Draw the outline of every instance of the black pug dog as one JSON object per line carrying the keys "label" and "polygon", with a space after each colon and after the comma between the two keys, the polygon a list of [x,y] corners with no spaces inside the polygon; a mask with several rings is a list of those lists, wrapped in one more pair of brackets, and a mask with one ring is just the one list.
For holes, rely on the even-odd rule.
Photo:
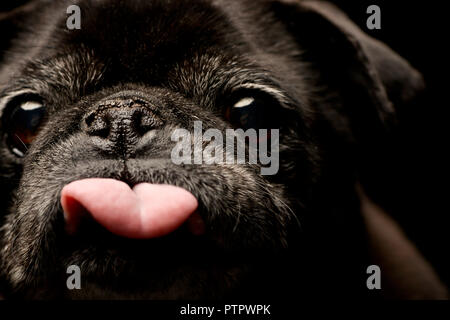
{"label": "black pug dog", "polygon": [[[35,0],[0,17],[1,41],[0,98],[1,126],[0,154],[1,180],[0,290],[6,298],[46,299],[59,298],[112,299],[214,299],[244,297],[351,297],[378,296],[366,287],[367,267],[371,264],[357,185],[367,186],[376,178],[377,160],[395,122],[395,110],[412,102],[423,87],[422,76],[388,47],[365,34],[334,6],[320,1],[248,0],[97,0],[57,1]],[[201,121],[203,131],[211,129],[279,129],[277,174],[261,175],[262,163],[227,163],[175,164],[171,156],[177,142],[171,138],[176,127],[194,132],[194,121]],[[74,3],[81,8],[81,29],[69,30],[67,8]],[[67,289],[68,268],[74,264],[81,270],[81,289]],[[267,134],[266,141],[275,142]]]}

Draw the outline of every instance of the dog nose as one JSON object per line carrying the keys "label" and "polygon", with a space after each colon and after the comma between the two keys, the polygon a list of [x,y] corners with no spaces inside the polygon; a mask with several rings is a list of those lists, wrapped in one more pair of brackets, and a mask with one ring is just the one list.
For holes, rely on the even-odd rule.
{"label": "dog nose", "polygon": [[131,98],[129,99],[116,99],[103,101],[97,105],[95,109],[88,113],[83,119],[82,128],[88,135],[99,137],[115,141],[121,138],[129,142],[144,135],[144,134],[160,125],[161,122],[148,107],[146,102]]}

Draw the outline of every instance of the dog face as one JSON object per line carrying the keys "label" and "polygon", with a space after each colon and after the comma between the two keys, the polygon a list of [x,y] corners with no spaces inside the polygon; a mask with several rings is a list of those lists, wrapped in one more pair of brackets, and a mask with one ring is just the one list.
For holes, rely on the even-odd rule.
{"label": "dog face", "polygon": [[[81,30],[68,30],[65,25],[67,4],[36,1],[16,14],[30,25],[19,26],[1,72],[1,164],[3,222],[0,253],[5,290],[11,295],[33,298],[59,296],[93,298],[214,298],[245,291],[246,286],[257,292],[276,280],[285,269],[288,258],[301,241],[301,230],[308,227],[308,216],[321,215],[320,224],[329,217],[322,212],[330,208],[348,208],[338,195],[351,194],[355,163],[344,164],[357,149],[349,140],[369,144],[392,113],[386,92],[387,83],[371,78],[358,60],[353,73],[342,74],[342,85],[335,73],[347,68],[334,63],[340,56],[322,60],[325,54],[317,39],[310,36],[299,37],[289,22],[291,18],[285,11],[294,8],[301,13],[330,21],[326,14],[308,6],[268,1],[255,3],[243,1],[77,1],[82,11]],[[133,187],[142,183],[177,186],[193,195],[198,203],[197,218],[204,229],[200,236],[185,224],[169,234],[149,239],[130,239],[110,232],[94,219],[82,219],[74,235],[67,235],[61,199],[62,189],[70,183],[90,178],[114,179]],[[201,121],[203,130],[217,129],[224,133],[230,128],[279,130],[279,169],[274,176],[261,175],[261,163],[174,164],[171,154],[177,143],[172,138],[173,131],[181,127],[193,134],[195,121]],[[83,290],[67,291],[66,270],[69,265],[78,265],[82,272]],[[361,124],[348,116],[351,106],[366,103],[368,117]],[[347,61],[354,59],[352,48],[342,45]],[[350,100],[348,93],[359,86],[366,89]],[[9,24],[18,17],[5,19]],[[367,128],[376,128],[370,135]]]}

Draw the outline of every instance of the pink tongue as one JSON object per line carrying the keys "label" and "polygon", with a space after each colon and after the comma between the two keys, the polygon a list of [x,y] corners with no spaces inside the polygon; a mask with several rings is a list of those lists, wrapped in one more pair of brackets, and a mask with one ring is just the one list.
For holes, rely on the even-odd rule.
{"label": "pink tongue", "polygon": [[160,185],[145,183],[137,185],[132,189],[125,183],[114,179],[103,179],[95,178],[76,181],[67,185],[62,189],[61,202],[64,212],[67,231],[71,233],[75,232],[81,218],[87,211],[97,222],[114,234],[129,238],[144,239],[164,236],[174,231],[184,223],[198,207],[197,199],[190,193],[184,189],[169,185]]}

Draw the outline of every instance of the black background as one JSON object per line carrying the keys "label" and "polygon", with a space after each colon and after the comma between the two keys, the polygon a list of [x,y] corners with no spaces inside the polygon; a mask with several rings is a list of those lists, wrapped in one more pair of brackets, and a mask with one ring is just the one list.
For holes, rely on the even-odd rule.
{"label": "black background", "polygon": [[[447,116],[449,88],[449,44],[448,10],[444,5],[446,1],[414,1],[392,0],[388,1],[346,0],[334,0],[330,1],[342,8],[360,28],[370,35],[383,41],[405,58],[424,75],[427,87],[426,96],[422,103],[398,114],[400,126],[394,139],[394,147],[390,156],[392,161],[392,179],[386,185],[386,192],[390,195],[389,212],[393,215],[438,271],[443,280],[450,282],[450,220],[447,169],[449,164],[448,157],[448,145],[449,128]],[[377,4],[381,10],[381,30],[367,30],[366,21],[369,16],[366,12],[368,5]]]}

